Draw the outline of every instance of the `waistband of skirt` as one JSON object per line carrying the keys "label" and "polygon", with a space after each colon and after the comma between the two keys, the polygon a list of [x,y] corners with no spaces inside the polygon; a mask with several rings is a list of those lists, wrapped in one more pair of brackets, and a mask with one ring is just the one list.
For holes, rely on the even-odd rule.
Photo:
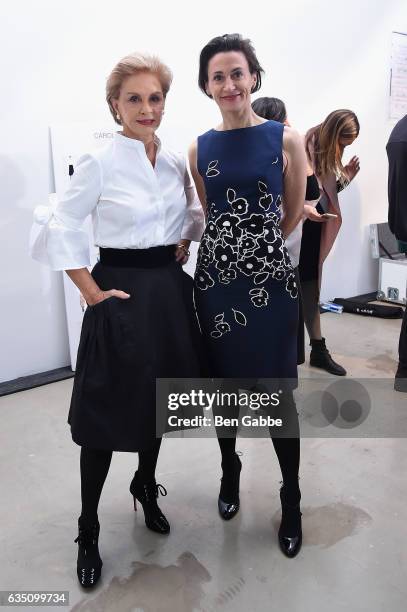
{"label": "waistband of skirt", "polygon": [[126,249],[104,248],[100,247],[100,263],[107,266],[122,267],[153,268],[163,266],[175,261],[175,253],[176,245],[168,245],[164,246],[160,246],[143,249]]}

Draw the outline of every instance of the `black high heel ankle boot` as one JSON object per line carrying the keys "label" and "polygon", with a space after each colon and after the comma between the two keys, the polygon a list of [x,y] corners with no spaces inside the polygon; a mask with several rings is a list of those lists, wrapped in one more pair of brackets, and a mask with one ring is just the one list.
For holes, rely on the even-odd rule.
{"label": "black high heel ankle boot", "polygon": [[101,575],[101,570],[103,563],[100,557],[98,547],[98,541],[100,528],[98,520],[92,525],[87,525],[82,521],[80,516],[78,520],[78,537],[74,540],[78,545],[77,572],[78,580],[82,587],[87,588],[94,587],[98,581]]}
{"label": "black high heel ankle boot", "polygon": [[239,457],[236,453],[234,456],[234,465],[230,466],[226,466],[222,461],[222,467],[223,473],[218,501],[218,508],[220,516],[225,520],[230,520],[236,515],[240,507],[239,491],[240,481],[240,476],[242,465]]}
{"label": "black high heel ankle boot", "polygon": [[[287,501],[288,497],[284,485],[280,488],[280,497],[282,509],[282,518],[278,534],[280,549],[286,556],[291,558],[296,556],[300,550],[302,543],[302,532],[300,504],[301,494],[298,488],[298,494],[295,495],[295,499],[298,499],[298,503],[289,503]],[[290,502],[293,500],[290,497]]]}
{"label": "black high heel ankle boot", "polygon": [[137,504],[136,500],[140,501],[144,512],[146,526],[151,530],[163,534],[168,534],[170,531],[170,526],[165,516],[160,509],[157,503],[159,493],[164,496],[168,494],[164,486],[158,483],[154,480],[144,483],[140,482],[137,470],[130,485],[130,493],[132,494],[134,502],[134,510],[137,511]]}

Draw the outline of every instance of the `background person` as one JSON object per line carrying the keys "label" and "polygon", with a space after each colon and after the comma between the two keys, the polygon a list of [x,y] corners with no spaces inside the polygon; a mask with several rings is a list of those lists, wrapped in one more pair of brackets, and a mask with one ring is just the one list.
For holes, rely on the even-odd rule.
{"label": "background person", "polygon": [[[391,133],[386,147],[389,165],[388,184],[388,196],[389,204],[388,217],[389,227],[399,242],[400,251],[407,253],[407,114],[395,126]],[[396,373],[394,387],[396,391],[407,392],[407,306],[404,313],[399,342],[399,361]]]}
{"label": "background person", "polygon": [[311,343],[310,365],[323,369],[332,374],[340,376],[346,375],[346,370],[332,359],[321,333],[321,327],[319,306],[320,290],[323,264],[333,245],[342,223],[338,194],[343,189],[354,179],[360,168],[359,158],[354,156],[345,167],[342,163],[342,158],[345,147],[353,143],[359,134],[360,129],[358,120],[354,112],[342,108],[330,113],[322,123],[308,130],[305,137],[305,147],[308,159],[318,180],[321,196],[315,212],[321,214],[328,213],[336,216],[328,219],[326,223],[312,223],[318,220],[317,217],[304,221],[299,264],[304,319]]}
{"label": "background person", "polygon": [[[293,266],[297,284],[301,288],[298,268],[300,253],[303,223],[305,219],[309,219],[319,222],[325,222],[325,219],[314,209],[320,197],[320,192],[318,182],[309,162],[307,168],[307,177],[305,198],[303,218],[286,239],[286,246]],[[288,126],[292,126],[288,120],[286,108],[284,103],[281,99],[272,97],[262,97],[256,99],[252,104],[253,109],[257,115],[269,120],[277,121]],[[304,330],[304,324],[301,291],[299,293],[299,318],[297,342],[297,363],[301,364],[305,362]]]}

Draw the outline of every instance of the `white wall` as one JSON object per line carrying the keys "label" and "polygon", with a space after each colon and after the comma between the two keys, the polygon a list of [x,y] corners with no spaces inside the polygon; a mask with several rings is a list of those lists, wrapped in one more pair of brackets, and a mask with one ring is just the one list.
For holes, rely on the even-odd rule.
{"label": "white wall", "polygon": [[325,266],[322,297],[348,296],[376,289],[376,270],[370,258],[367,237],[368,223],[386,220],[387,208],[386,192],[387,164],[384,147],[391,127],[388,117],[390,30],[407,31],[407,17],[404,0],[344,0],[340,2],[288,0],[277,2],[213,2],[188,4],[182,1],[142,3],[126,0],[117,3],[88,0],[71,0],[65,3],[52,0],[18,1],[0,4],[0,50],[2,61],[2,94],[0,98],[0,230],[1,292],[0,341],[0,381],[69,364],[61,274],[50,272],[28,258],[27,245],[32,210],[37,203],[45,202],[52,183],[49,167],[48,124],[81,121],[106,122],[108,116],[104,98],[105,79],[114,63],[122,56],[135,49],[156,52],[174,69],[175,77],[161,134],[169,144],[184,147],[194,137],[219,121],[216,106],[201,94],[196,86],[198,54],[202,46],[214,35],[238,31],[251,38],[267,73],[260,95],[273,95],[285,99],[292,124],[302,131],[322,120],[332,109],[349,107],[358,114],[361,124],[361,135],[348,154],[360,154],[362,169],[357,179],[341,197],[344,221],[337,243]]}

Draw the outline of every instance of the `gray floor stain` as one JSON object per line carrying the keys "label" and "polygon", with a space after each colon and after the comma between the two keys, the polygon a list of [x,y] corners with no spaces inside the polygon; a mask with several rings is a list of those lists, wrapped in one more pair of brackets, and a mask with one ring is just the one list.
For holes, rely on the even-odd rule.
{"label": "gray floor stain", "polygon": [[216,596],[215,603],[215,609],[225,605],[231,603],[234,598],[239,595],[240,592],[245,585],[245,581],[241,576],[233,585],[228,587]]}
{"label": "gray floor stain", "polygon": [[383,372],[394,374],[397,366],[397,363],[392,355],[392,351],[385,351],[385,353],[382,353],[369,358],[366,361],[366,366],[370,369],[377,370]]}
{"label": "gray floor stain", "polygon": [[126,578],[114,577],[108,586],[100,591],[93,599],[84,599],[72,608],[72,612],[109,612],[113,611],[118,612],[191,612],[200,608],[200,604],[204,594],[202,584],[211,581],[211,576],[204,566],[199,562],[193,554],[185,552],[177,559],[176,563],[165,567],[154,564],[147,564],[139,562],[133,562],[134,570],[130,576]]}
{"label": "gray floor stain", "polygon": [[[302,519],[303,542],[304,546],[314,546],[318,545],[327,548],[333,546],[345,538],[353,535],[372,522],[372,517],[365,511],[356,507],[339,502],[328,505],[316,507],[300,507],[303,514]],[[281,514],[281,512],[273,517],[273,523],[278,531]]]}

